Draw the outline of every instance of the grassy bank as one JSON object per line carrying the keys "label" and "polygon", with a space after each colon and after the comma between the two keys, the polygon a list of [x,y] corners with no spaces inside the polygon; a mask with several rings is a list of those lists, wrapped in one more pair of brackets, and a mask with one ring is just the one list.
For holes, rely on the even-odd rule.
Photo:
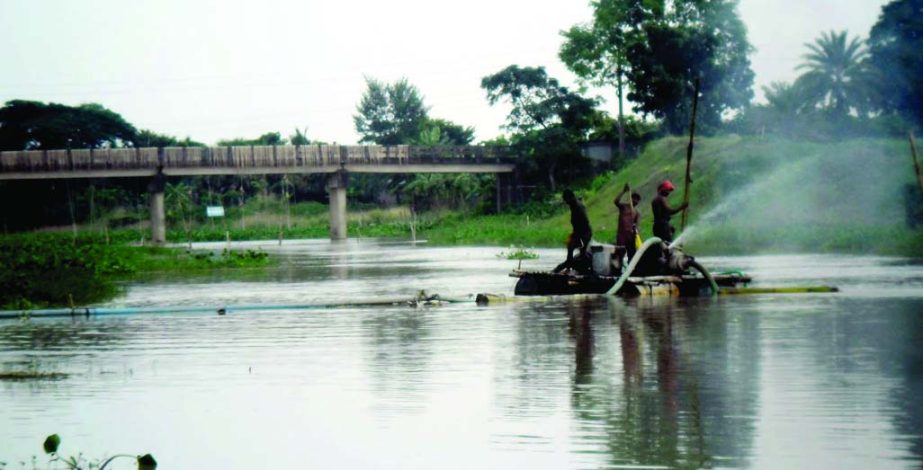
{"label": "grassy bank", "polygon": [[[697,139],[694,158],[689,229],[685,240],[688,250],[698,253],[835,252],[923,256],[923,231],[906,227],[903,189],[913,182],[913,170],[906,142],[901,140],[865,139],[829,143],[795,142],[782,139],[729,137]],[[611,201],[627,181],[642,195],[642,237],[651,236],[650,202],[660,181],[670,177],[679,188],[671,199],[674,205],[681,203],[687,139],[667,138],[650,143],[636,160],[594,190],[578,191],[586,203],[597,241],[614,240],[617,213]],[[528,246],[561,246],[569,230],[569,215],[562,204],[559,214],[534,221],[521,214],[467,218],[448,218],[425,233],[426,238],[436,243],[474,243],[521,244]],[[679,214],[673,220],[679,230]]]}
{"label": "grassy bank", "polygon": [[[138,247],[106,240],[97,233],[85,233],[74,236],[68,232],[45,232],[4,236],[0,238],[0,308],[7,309],[58,307],[95,303],[112,297],[118,292],[117,281],[128,279],[138,272],[165,271],[174,273],[193,272],[210,269],[264,266],[270,262],[265,253],[252,251],[213,253],[154,247]],[[129,234],[116,232],[112,234],[116,239]]]}

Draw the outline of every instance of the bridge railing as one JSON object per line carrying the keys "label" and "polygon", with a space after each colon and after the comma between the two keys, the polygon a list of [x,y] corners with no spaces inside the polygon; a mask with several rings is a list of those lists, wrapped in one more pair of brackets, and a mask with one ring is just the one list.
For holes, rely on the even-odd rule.
{"label": "bridge railing", "polygon": [[406,145],[388,146],[346,146],[317,144],[313,145],[206,147],[160,147],[134,148],[6,151],[0,152],[0,173],[25,172],[68,172],[118,170],[154,170],[159,166],[169,168],[287,168],[298,167],[327,169],[349,165],[397,165],[427,163],[498,163],[509,162],[509,156],[502,147],[484,146],[410,146]]}

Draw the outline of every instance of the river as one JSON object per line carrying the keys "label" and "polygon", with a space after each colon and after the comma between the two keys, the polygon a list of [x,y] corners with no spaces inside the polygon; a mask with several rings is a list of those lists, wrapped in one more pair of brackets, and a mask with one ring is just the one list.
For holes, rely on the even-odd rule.
{"label": "river", "polygon": [[[584,469],[615,468],[919,468],[923,451],[923,263],[900,258],[802,255],[700,258],[712,271],[743,270],[755,277],[754,286],[837,285],[840,294],[730,296],[713,299],[651,299],[513,304],[479,307],[472,302],[417,308],[408,306],[276,309],[199,313],[132,314],[97,317],[0,321],[0,370],[67,373],[65,378],[0,382],[0,468],[31,468],[33,455],[45,469],[41,444],[47,434],[61,434],[63,455],[82,453],[93,461],[114,453],[153,454],[163,469],[205,468]],[[317,240],[236,244],[236,248],[258,246],[282,259],[278,267],[175,279],[155,272],[125,287],[125,293],[105,305],[115,307],[325,304],[416,295],[421,290],[452,298],[482,292],[511,294],[515,279],[506,276],[518,262],[497,258],[498,247],[430,247],[425,244],[362,240],[337,243]],[[541,258],[523,262],[528,269],[547,269],[559,262],[564,250],[536,250]]]}

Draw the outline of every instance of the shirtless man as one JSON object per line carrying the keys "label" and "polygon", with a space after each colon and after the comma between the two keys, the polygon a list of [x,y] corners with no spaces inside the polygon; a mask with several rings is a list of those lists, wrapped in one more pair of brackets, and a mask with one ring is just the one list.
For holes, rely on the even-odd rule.
{"label": "shirtless man", "polygon": [[665,180],[657,188],[658,193],[652,202],[652,211],[654,219],[653,228],[653,235],[668,243],[672,242],[675,229],[670,223],[670,219],[673,215],[686,209],[689,205],[685,202],[675,209],[670,207],[668,203],[668,197],[675,188],[671,181]]}
{"label": "shirtless man", "polygon": [[574,193],[570,189],[566,189],[563,193],[562,197],[565,203],[570,207],[571,217],[572,232],[568,238],[567,251],[567,258],[565,262],[555,268],[555,272],[559,272],[576,264],[573,255],[573,250],[578,248],[578,260],[582,260],[586,258],[587,252],[592,236],[592,231],[585,207],[576,197]]}
{"label": "shirtless man", "polygon": [[631,193],[631,204],[626,203],[622,203],[622,197],[631,190],[626,182],[621,192],[614,198],[614,203],[619,212],[616,240],[616,247],[621,253],[617,252],[616,256],[620,261],[622,253],[626,253],[629,261],[632,259],[636,250],[635,243],[635,237],[638,232],[640,217],[638,206],[641,200],[641,196],[636,192]]}

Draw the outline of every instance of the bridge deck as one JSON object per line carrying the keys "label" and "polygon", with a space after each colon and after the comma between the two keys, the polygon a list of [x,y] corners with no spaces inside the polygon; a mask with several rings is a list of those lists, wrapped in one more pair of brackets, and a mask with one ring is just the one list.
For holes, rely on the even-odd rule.
{"label": "bridge deck", "polygon": [[339,170],[367,173],[503,173],[513,171],[514,165],[501,148],[481,146],[365,146],[304,145],[298,146],[179,147],[9,151],[0,152],[0,180],[68,178],[127,177],[151,176],[160,165],[167,175],[217,175],[305,173],[331,173]]}

